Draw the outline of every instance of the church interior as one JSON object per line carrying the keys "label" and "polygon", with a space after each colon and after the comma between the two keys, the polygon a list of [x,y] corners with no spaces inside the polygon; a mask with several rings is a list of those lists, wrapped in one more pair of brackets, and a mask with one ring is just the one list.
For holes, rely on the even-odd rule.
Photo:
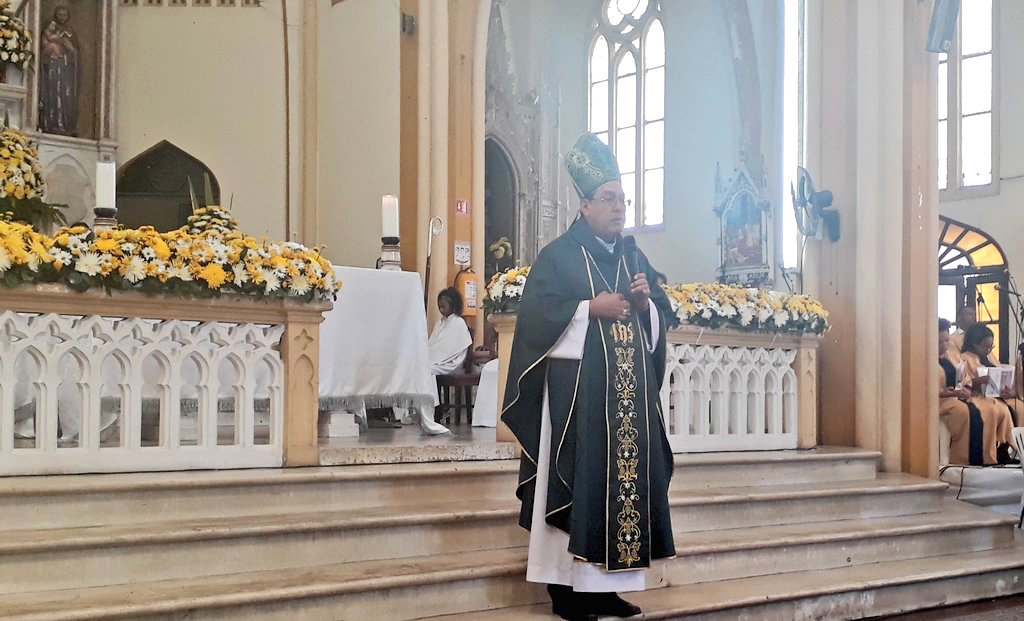
{"label": "church interior", "polygon": [[669,310],[660,316],[665,361],[651,413],[661,421],[673,474],[666,493],[676,555],[650,562],[637,618],[693,620],[1024,619],[1024,296],[1014,279],[1024,257],[1024,115],[1024,1],[1003,0],[0,0],[0,525],[0,619],[390,620],[499,621],[557,619],[543,585],[527,580],[529,532],[517,525],[520,463],[534,460],[501,416],[520,387],[513,347],[532,337],[517,310],[542,251],[574,229],[588,200],[570,166],[578,136],[594,134],[614,155],[625,208],[617,252],[643,251]]}

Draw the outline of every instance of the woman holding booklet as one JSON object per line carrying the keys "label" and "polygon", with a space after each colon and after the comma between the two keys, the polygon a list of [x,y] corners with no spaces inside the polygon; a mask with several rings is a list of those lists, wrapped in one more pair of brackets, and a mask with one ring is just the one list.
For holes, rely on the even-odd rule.
{"label": "woman holding booklet", "polygon": [[[987,353],[979,356],[978,352],[985,348],[969,341],[970,331],[965,335],[964,360],[958,367],[945,357],[950,336],[948,320],[939,319],[940,403],[940,417],[950,431],[950,444],[949,463],[960,465],[995,465],[1009,460],[1008,448],[1011,444],[1013,423],[1010,408],[1000,400],[983,396],[977,391],[987,385],[987,378],[979,379],[979,370],[988,359]],[[986,330],[991,336],[991,331],[983,326],[978,326]],[[991,338],[989,338],[989,351],[991,351]]]}

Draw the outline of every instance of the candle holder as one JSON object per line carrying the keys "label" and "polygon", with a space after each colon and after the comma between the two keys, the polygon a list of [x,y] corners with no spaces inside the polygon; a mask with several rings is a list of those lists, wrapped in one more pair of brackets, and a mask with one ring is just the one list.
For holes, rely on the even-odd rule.
{"label": "candle holder", "polygon": [[382,237],[382,242],[381,257],[378,262],[379,269],[391,271],[402,271],[401,262],[400,237]]}
{"label": "candle holder", "polygon": [[98,231],[101,230],[113,230],[117,228],[118,224],[116,217],[117,215],[117,208],[104,208],[96,207],[94,210],[94,218],[93,229]]}

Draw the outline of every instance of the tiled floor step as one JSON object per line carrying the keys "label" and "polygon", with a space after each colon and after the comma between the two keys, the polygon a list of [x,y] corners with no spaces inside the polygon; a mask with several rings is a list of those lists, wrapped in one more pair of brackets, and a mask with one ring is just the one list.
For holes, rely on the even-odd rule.
{"label": "tiled floor step", "polygon": [[[371,556],[374,547],[386,545],[389,529],[366,530],[368,541],[353,542],[354,536],[344,531],[267,538],[264,532],[234,539],[183,541],[167,546],[136,544],[113,549],[98,546],[78,551],[71,549],[33,556],[12,556],[0,565],[6,591],[21,590],[22,594],[0,596],[0,610],[18,609],[19,602],[46,600],[47,594],[26,592],[39,589],[43,579],[64,568],[65,581],[47,586],[51,594],[61,592],[83,601],[103,602],[102,593],[120,602],[119,588],[135,592],[163,593],[158,585],[178,584],[187,596],[203,596],[210,607],[223,600],[207,593],[205,581],[194,576],[197,569],[209,574],[208,583],[221,585],[227,593],[244,590],[259,601],[271,601],[280,591],[276,584],[291,584],[302,575],[332,594],[361,592],[358,606],[381,597],[397,601],[414,600],[409,590],[438,598],[438,613],[460,611],[468,600],[481,609],[501,605],[527,604],[539,601],[536,590],[522,586],[526,549],[519,547],[450,553],[443,546],[458,538],[438,538],[433,555],[391,560],[366,560],[335,565],[332,561],[345,558],[349,551]],[[960,554],[1013,545],[1013,532],[1006,517],[975,509],[959,509],[940,513],[680,534],[676,537],[680,556],[654,566],[649,582],[667,586],[811,569],[826,569],[918,557]],[[121,587],[105,587],[82,582],[97,574],[109,584],[132,582]],[[428,549],[422,541],[408,540],[411,551]],[[388,579],[368,584],[363,578],[380,575]],[[391,533],[390,537],[402,543],[402,533]],[[306,597],[300,589],[288,597]],[[359,590],[366,587],[378,592],[372,595]],[[172,598],[160,604],[170,606],[178,599]],[[481,541],[488,533],[475,534]]]}
{"label": "tiled floor step", "polygon": [[[0,524],[32,525],[35,529],[160,520],[275,514],[293,511],[326,511],[385,506],[411,506],[465,500],[510,500],[515,488],[519,464],[517,460],[278,469],[0,478]],[[824,482],[867,481],[875,478],[878,453],[857,449],[822,447],[813,450],[795,451],[676,455],[672,491],[733,486],[798,485]]]}
{"label": "tiled floor step", "polygon": [[[517,526],[518,504],[515,500],[483,500],[418,507],[394,506],[331,511],[154,521],[130,524],[8,531],[0,546],[0,592],[92,586],[194,575],[197,567],[207,574],[289,567],[329,562],[335,559],[362,561],[526,545],[527,533]],[[887,518],[935,513],[942,505],[943,484],[904,475],[882,475],[877,479],[855,482],[725,488],[717,490],[682,490],[671,494],[674,524],[686,549],[722,539],[749,543],[751,533],[761,533],[789,535],[840,533],[859,522],[830,522],[820,526],[783,528],[779,525],[846,519]]]}
{"label": "tiled floor step", "polygon": [[[1014,547],[997,550],[847,567],[823,571],[811,571],[697,584],[653,590],[629,595],[628,599],[644,609],[643,620],[732,621],[739,619],[765,621],[841,621],[870,618],[1024,592],[1024,544],[1018,543]],[[550,604],[544,604],[432,617],[431,621],[545,621],[552,619]]]}

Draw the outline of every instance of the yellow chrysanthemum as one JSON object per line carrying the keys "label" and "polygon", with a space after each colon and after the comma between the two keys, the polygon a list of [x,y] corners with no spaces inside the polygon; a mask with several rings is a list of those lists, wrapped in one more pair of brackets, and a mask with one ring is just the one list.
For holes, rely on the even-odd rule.
{"label": "yellow chrysanthemum", "polygon": [[224,283],[227,280],[228,276],[224,269],[219,264],[209,264],[199,271],[198,277],[207,283],[208,288],[213,289],[219,289]]}

